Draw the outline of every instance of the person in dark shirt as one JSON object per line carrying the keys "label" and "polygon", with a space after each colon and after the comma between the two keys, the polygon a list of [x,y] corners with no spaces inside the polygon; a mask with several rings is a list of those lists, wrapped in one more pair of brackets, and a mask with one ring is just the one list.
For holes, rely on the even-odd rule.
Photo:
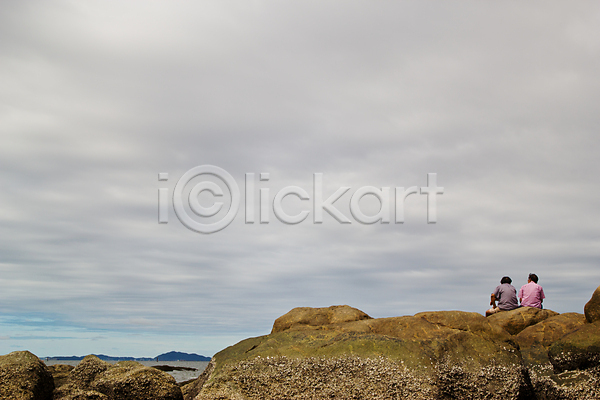
{"label": "person in dark shirt", "polygon": [[[516,289],[511,285],[512,281],[510,277],[504,275],[499,284],[491,295],[491,299],[490,304],[493,308],[486,310],[486,317],[501,311],[507,311],[515,309],[519,307]],[[497,301],[499,305],[495,305]]]}

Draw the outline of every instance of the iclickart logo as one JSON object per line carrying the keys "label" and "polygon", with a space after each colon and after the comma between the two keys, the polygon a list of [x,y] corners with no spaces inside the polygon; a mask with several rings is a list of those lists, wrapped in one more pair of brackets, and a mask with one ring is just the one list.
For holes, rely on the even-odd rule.
{"label": "iclickart logo", "polygon": [[[240,208],[240,190],[233,176],[220,167],[209,165],[201,165],[193,168],[184,173],[174,187],[172,201],[174,211],[181,223],[191,230],[201,233],[208,234],[222,230],[234,220]],[[269,224],[271,212],[283,223],[292,225],[304,222],[312,211],[314,224],[322,224],[325,211],[341,224],[352,224],[351,220],[334,205],[352,187],[340,187],[325,200],[323,196],[323,173],[314,173],[312,196],[304,189],[298,186],[287,186],[278,191],[271,199],[269,187],[260,187],[258,195],[258,219],[261,224]],[[390,223],[393,208],[395,224],[404,224],[404,202],[408,195],[420,193],[427,196],[427,222],[432,224],[437,222],[437,194],[444,194],[444,188],[437,186],[437,173],[428,173],[426,187],[395,187],[393,191],[388,187],[377,188],[372,186],[364,186],[357,189],[350,198],[349,210],[353,218],[361,224]],[[245,173],[245,224],[255,224],[256,218],[255,196],[256,192],[256,173]],[[169,188],[158,188],[158,223],[163,224],[169,223]],[[284,198],[292,195],[312,204],[312,210],[304,210],[292,215],[285,211],[282,203]],[[378,200],[380,207],[377,213],[370,215],[364,213],[359,202],[365,195],[372,195]],[[269,182],[270,173],[259,173],[259,182]],[[169,181],[168,173],[158,173],[158,181]],[[201,205],[200,196],[209,197],[211,206]],[[220,185],[214,181],[221,181]]]}

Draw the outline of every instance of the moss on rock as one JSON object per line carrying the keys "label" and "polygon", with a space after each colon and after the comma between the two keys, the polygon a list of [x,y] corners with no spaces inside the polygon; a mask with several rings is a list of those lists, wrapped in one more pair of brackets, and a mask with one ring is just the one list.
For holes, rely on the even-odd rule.
{"label": "moss on rock", "polygon": [[14,400],[51,400],[54,387],[54,382],[51,374],[46,365],[42,362],[33,354],[28,351],[17,351],[0,357],[0,398]]}

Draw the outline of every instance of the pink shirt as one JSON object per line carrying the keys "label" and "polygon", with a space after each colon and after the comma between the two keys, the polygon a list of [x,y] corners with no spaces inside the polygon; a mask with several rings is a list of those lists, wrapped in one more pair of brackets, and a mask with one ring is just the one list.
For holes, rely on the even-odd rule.
{"label": "pink shirt", "polygon": [[519,292],[518,298],[522,299],[521,306],[531,307],[542,308],[542,301],[545,297],[543,290],[541,286],[532,281],[532,282],[522,286]]}

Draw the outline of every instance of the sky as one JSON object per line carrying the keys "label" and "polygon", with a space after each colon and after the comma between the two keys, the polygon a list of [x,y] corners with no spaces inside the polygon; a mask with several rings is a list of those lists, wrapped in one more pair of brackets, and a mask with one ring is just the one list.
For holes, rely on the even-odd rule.
{"label": "sky", "polygon": [[[596,2],[364,1],[210,1],[185,2],[97,1],[4,2],[0,16],[0,334],[0,354],[26,349],[39,356],[103,354],[118,356],[152,357],[171,350],[210,355],[245,338],[268,334],[275,319],[293,308],[349,304],[376,318],[406,315],[432,310],[457,310],[484,313],[502,276],[509,275],[518,291],[533,271],[547,294],[544,307],[559,312],[580,312],[600,283],[600,112],[600,4]],[[316,192],[348,221],[343,223],[314,202]],[[206,228],[225,220],[220,230],[208,234],[189,229],[181,220]],[[435,174],[439,195],[427,195],[428,174]],[[404,209],[404,223],[397,223],[396,207]]]}

